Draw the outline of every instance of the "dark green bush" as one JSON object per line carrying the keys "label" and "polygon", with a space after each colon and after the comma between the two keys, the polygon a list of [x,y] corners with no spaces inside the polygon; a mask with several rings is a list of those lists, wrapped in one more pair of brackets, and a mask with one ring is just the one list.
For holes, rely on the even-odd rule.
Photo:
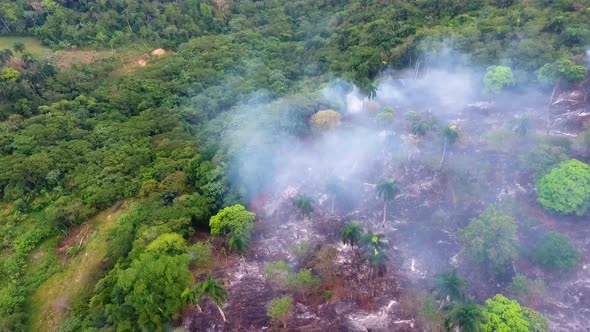
{"label": "dark green bush", "polygon": [[568,237],[556,232],[551,232],[544,235],[537,244],[534,250],[534,258],[536,262],[545,267],[558,270],[565,271],[573,269],[577,264],[580,254],[579,252],[570,241]]}

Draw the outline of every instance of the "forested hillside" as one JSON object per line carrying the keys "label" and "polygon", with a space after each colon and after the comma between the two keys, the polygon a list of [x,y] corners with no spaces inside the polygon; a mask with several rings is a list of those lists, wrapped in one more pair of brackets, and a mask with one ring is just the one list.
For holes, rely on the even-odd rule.
{"label": "forested hillside", "polygon": [[[472,299],[464,293],[464,281],[454,272],[437,276],[455,281],[456,292],[447,289],[414,298],[402,314],[423,330],[437,331],[460,326],[463,331],[500,331],[502,310],[517,312],[521,320],[504,324],[512,331],[547,331],[547,321],[536,311],[549,310],[528,298],[532,281],[514,266],[527,268],[536,260],[540,267],[555,264],[547,256],[567,246],[559,270],[572,270],[580,260],[580,252],[559,234],[546,237],[538,249],[517,243],[512,217],[527,224],[518,230],[537,231],[529,221],[568,215],[584,216],[590,203],[588,122],[557,128],[574,136],[552,137],[548,110],[527,113],[527,118],[480,120],[490,126],[511,121],[482,144],[479,130],[461,132],[461,114],[437,115],[445,107],[426,101],[436,80],[451,82],[454,74],[465,71],[479,78],[464,84],[477,90],[472,100],[497,101],[498,108],[540,108],[570,90],[584,94],[577,101],[587,103],[586,50],[590,45],[590,2],[585,0],[308,0],[292,1],[210,0],[156,1],[121,0],[81,1],[59,0],[1,0],[0,9],[0,113],[0,331],[158,331],[182,325],[186,330],[205,330],[209,321],[215,330],[278,328],[295,320],[298,328],[343,328],[293,319],[295,303],[310,307],[355,297],[335,294],[346,282],[331,280],[340,273],[316,262],[321,259],[335,261],[335,250],[310,246],[295,253],[258,254],[269,228],[284,232],[284,228],[260,221],[299,217],[317,224],[326,239],[351,245],[351,266],[367,267],[357,274],[373,280],[387,274],[401,284],[395,268],[398,261],[380,255],[396,246],[381,243],[382,235],[371,223],[355,224],[361,216],[385,223],[387,214],[401,214],[403,203],[388,212],[388,204],[400,198],[422,202],[439,195],[441,206],[450,206],[451,190],[454,209],[437,213],[440,220],[454,220],[452,241],[464,241],[463,248],[503,290],[516,278],[520,303],[474,290]],[[304,167],[330,167],[320,158],[309,165],[291,154],[308,146],[315,153],[336,143],[320,144],[323,132],[343,127],[346,146],[336,145],[343,155],[360,146],[375,156],[359,166],[368,168],[356,180],[319,177],[313,190],[301,184],[313,178]],[[500,170],[539,189],[537,212],[517,208],[496,210],[491,204],[502,205],[491,195],[460,194],[483,177],[497,186],[489,159],[526,163]],[[261,298],[275,298],[261,318],[236,306],[231,270],[256,262],[267,265]],[[408,81],[423,78],[425,85],[416,89],[421,107],[375,99],[387,95],[384,73],[409,73]],[[409,167],[434,180],[429,194],[404,197],[412,183],[392,180]],[[460,167],[444,160],[479,155],[481,150],[489,154],[480,174],[467,175],[468,160]],[[404,137],[409,134],[425,159],[394,158]],[[491,232],[506,233],[506,241],[489,250],[482,248],[488,224],[495,225]],[[363,139],[383,130],[395,132],[387,146],[376,148]],[[364,117],[347,114],[349,93],[357,95]],[[37,52],[21,42],[9,43],[15,37],[36,38],[46,49]],[[460,320],[463,310],[480,314],[475,328]],[[364,306],[373,295],[354,299],[362,310],[375,310],[387,302]],[[282,193],[300,185],[305,188],[282,206]],[[277,201],[272,214],[264,215],[260,201]],[[583,196],[556,202],[555,196],[584,192]],[[561,183],[584,183],[583,188],[555,188]],[[377,204],[360,194],[368,184]],[[441,223],[408,234],[445,229]],[[357,164],[346,160],[340,164],[357,171]],[[79,276],[89,258],[88,275]],[[92,60],[76,61],[82,55],[92,54]],[[559,161],[576,158],[581,165]],[[221,307],[229,301],[228,318]],[[64,66],[65,54],[74,58]],[[50,285],[65,285],[60,292]],[[430,272],[447,269],[437,265]]]}

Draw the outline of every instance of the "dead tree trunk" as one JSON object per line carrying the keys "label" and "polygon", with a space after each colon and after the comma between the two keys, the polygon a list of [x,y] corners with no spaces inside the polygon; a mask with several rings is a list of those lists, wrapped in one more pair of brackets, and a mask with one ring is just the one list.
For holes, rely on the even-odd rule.
{"label": "dead tree trunk", "polygon": [[133,30],[130,24],[130,22],[128,18],[126,18],[126,20],[128,27],[130,33],[133,33]]}
{"label": "dead tree trunk", "polygon": [[558,87],[559,82],[556,82],[552,91],[552,93],[548,103],[548,107],[549,106],[551,105],[553,100]]}
{"label": "dead tree trunk", "polygon": [[553,124],[552,124],[550,112],[552,103],[557,90],[559,85],[559,81],[557,81],[554,86],[552,93],[547,105],[547,110],[546,115],[547,127],[546,134],[547,136],[550,132],[551,128]]}
{"label": "dead tree trunk", "polygon": [[224,322],[228,322],[227,321],[226,317],[223,311],[219,305],[216,305],[218,309],[220,314],[222,317]]}
{"label": "dead tree trunk", "polygon": [[331,212],[332,216],[334,214],[335,206],[335,198],[333,195],[331,203]]}
{"label": "dead tree trunk", "polygon": [[4,19],[0,19],[6,28],[9,34],[11,31],[9,27],[5,21]]}
{"label": "dead tree trunk", "polygon": [[447,147],[447,143],[448,143],[446,139],[445,141],[443,151],[443,152],[440,163],[439,168],[440,169],[442,169],[445,159]]}

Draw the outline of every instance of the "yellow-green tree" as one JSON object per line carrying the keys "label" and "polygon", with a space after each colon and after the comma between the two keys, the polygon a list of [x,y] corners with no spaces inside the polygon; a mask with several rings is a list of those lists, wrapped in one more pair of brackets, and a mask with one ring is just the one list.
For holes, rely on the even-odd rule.
{"label": "yellow-green tree", "polygon": [[486,300],[486,314],[488,318],[487,322],[482,325],[482,332],[508,331],[513,332],[544,332],[548,331],[548,327],[547,320],[541,315],[529,308],[523,307],[515,300],[511,300],[500,294],[496,294],[493,298]]}
{"label": "yellow-green tree", "polygon": [[484,93],[489,96],[496,95],[500,93],[504,87],[509,86],[513,81],[513,74],[511,68],[504,66],[491,66],[487,68],[487,71],[484,77]]}
{"label": "yellow-green tree", "polygon": [[561,162],[561,163],[540,179],[537,183],[537,189],[538,201],[545,209],[564,214],[574,214],[580,216],[584,215],[590,205],[590,165],[574,159]]}

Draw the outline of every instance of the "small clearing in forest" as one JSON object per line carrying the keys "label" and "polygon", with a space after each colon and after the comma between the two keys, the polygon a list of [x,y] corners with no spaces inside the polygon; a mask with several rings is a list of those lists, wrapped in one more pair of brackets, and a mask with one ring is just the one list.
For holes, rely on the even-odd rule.
{"label": "small clearing in forest", "polygon": [[[61,272],[55,274],[47,280],[39,287],[30,300],[32,311],[32,316],[30,328],[33,331],[53,331],[65,318],[72,302],[80,295],[91,290],[100,277],[99,270],[107,251],[107,238],[111,230],[117,227],[118,218],[132,207],[131,202],[124,202],[102,212],[78,227],[79,231],[72,231],[69,236],[63,239],[56,248],[61,257],[66,258]],[[68,248],[75,248],[80,251],[71,257],[67,256]],[[69,244],[67,249],[63,246]]]}

